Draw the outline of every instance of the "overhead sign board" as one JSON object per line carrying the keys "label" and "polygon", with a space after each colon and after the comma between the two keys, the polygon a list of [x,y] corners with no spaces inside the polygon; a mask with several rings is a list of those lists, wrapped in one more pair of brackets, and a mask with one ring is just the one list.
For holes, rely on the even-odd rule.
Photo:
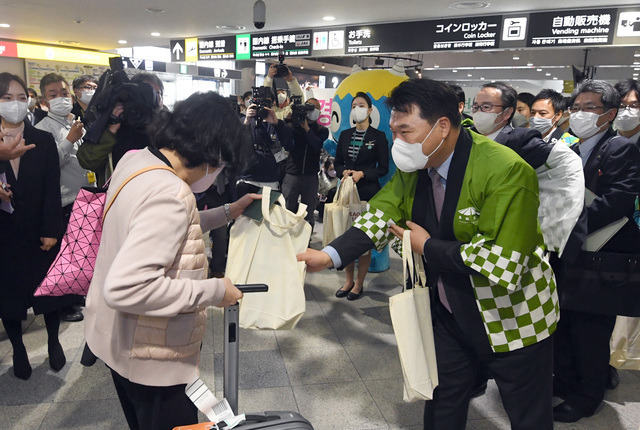
{"label": "overhead sign board", "polygon": [[283,50],[286,57],[301,57],[310,56],[312,52],[312,30],[295,31],[272,33],[266,33],[251,35],[251,57],[255,59],[273,57],[277,57],[279,51]]}
{"label": "overhead sign board", "polygon": [[546,12],[531,14],[531,22],[526,47],[572,46],[589,45],[612,45],[617,9],[598,9],[596,10],[569,10],[554,12]]}
{"label": "overhead sign board", "polygon": [[383,24],[360,26],[352,26],[346,28],[346,39],[345,54],[359,54],[376,53],[399,52],[410,52],[423,50],[427,46],[424,39],[428,37],[425,22],[414,22]]}
{"label": "overhead sign board", "polygon": [[131,68],[141,70],[159,72],[166,72],[166,63],[157,61],[137,59],[129,57],[122,57],[123,64],[124,68]]}
{"label": "overhead sign board", "polygon": [[176,62],[185,61],[185,39],[181,39],[177,40],[170,40],[170,46],[171,58],[172,62]]}
{"label": "overhead sign board", "polygon": [[433,36],[433,41],[428,50],[432,51],[447,50],[489,49],[498,47],[501,33],[502,16],[486,16],[482,17],[459,18],[429,21],[427,33]]}
{"label": "overhead sign board", "polygon": [[[15,57],[41,60],[45,60],[88,64],[105,66],[109,66],[109,58],[116,56],[116,54],[109,54],[101,52],[59,47],[24,43],[16,43],[2,42],[5,47],[5,52],[4,56],[13,56],[11,54],[15,52]],[[15,45],[15,51],[12,49]]]}
{"label": "overhead sign board", "polygon": [[235,59],[236,53],[236,36],[224,36],[220,37],[198,38],[198,54],[199,60],[214,60]]}

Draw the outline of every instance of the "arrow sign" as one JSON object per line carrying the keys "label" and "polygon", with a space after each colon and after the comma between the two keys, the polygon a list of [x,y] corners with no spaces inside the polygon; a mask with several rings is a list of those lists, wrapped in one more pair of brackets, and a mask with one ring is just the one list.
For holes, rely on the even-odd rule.
{"label": "arrow sign", "polygon": [[226,78],[228,74],[226,69],[222,69],[221,72],[220,76],[223,78]]}
{"label": "arrow sign", "polygon": [[184,61],[185,59],[183,53],[184,55],[185,40],[183,39],[181,40],[171,40],[170,43],[170,48],[172,55],[172,61]]}

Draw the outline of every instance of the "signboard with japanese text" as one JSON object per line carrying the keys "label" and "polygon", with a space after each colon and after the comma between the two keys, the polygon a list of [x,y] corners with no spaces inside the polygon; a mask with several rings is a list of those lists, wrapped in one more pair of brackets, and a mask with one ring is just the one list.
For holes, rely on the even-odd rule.
{"label": "signboard with japanese text", "polygon": [[417,22],[395,23],[346,27],[346,35],[345,54],[361,54],[423,51],[428,45],[428,41],[431,37],[427,30],[426,21]]}
{"label": "signboard with japanese text", "polygon": [[320,31],[314,31],[312,35],[312,51],[314,56],[338,56],[344,54],[345,38],[345,28],[327,29],[323,29]]}
{"label": "signboard with japanese text", "polygon": [[256,34],[251,36],[251,57],[255,59],[277,57],[280,50],[284,51],[286,57],[304,57],[312,55],[312,30],[306,30],[302,31],[299,30],[282,33]]}
{"label": "signboard with japanese text", "polygon": [[488,49],[497,48],[499,44],[502,20],[501,16],[486,16],[484,17],[460,18],[429,21],[429,28],[428,32],[433,35],[433,41],[427,49],[430,51],[449,50]]}
{"label": "signboard with japanese text", "polygon": [[526,47],[534,47],[572,46],[591,45],[608,45],[612,44],[615,27],[616,9],[598,9],[594,10],[568,10],[553,12],[547,12],[531,14],[528,37]]}
{"label": "signboard with japanese text", "polygon": [[236,53],[236,36],[223,36],[219,37],[198,38],[198,54],[199,60],[214,60],[235,59]]}

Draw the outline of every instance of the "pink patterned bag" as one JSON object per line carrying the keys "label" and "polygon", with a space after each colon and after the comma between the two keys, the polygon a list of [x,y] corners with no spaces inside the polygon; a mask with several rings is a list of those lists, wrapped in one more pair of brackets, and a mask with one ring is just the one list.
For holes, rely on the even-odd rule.
{"label": "pink patterned bag", "polygon": [[169,166],[150,166],[134,173],[122,183],[105,209],[107,188],[87,187],[81,189],[74,202],[67,229],[62,239],[59,253],[44,279],[33,296],[60,296],[69,294],[86,295],[92,278],[102,233],[103,220],[121,190],[130,180],[147,171],[161,169],[175,172]]}

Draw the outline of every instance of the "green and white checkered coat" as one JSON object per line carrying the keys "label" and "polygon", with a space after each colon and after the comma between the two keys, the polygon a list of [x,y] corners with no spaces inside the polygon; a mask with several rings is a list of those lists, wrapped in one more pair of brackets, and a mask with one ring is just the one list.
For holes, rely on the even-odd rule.
{"label": "green and white checkered coat", "polygon": [[[473,142],[453,221],[453,230],[457,240],[463,242],[460,251],[463,264],[477,271],[478,275],[469,276],[489,342],[494,352],[512,351],[538,342],[550,336],[555,330],[559,315],[559,305],[554,274],[543,252],[543,241],[538,222],[538,183],[535,171],[511,150],[471,131]],[[394,223],[402,224],[411,219],[418,174],[397,171],[391,180],[370,202],[369,210],[356,220],[354,225],[368,235],[379,251],[393,238],[387,227]]]}

